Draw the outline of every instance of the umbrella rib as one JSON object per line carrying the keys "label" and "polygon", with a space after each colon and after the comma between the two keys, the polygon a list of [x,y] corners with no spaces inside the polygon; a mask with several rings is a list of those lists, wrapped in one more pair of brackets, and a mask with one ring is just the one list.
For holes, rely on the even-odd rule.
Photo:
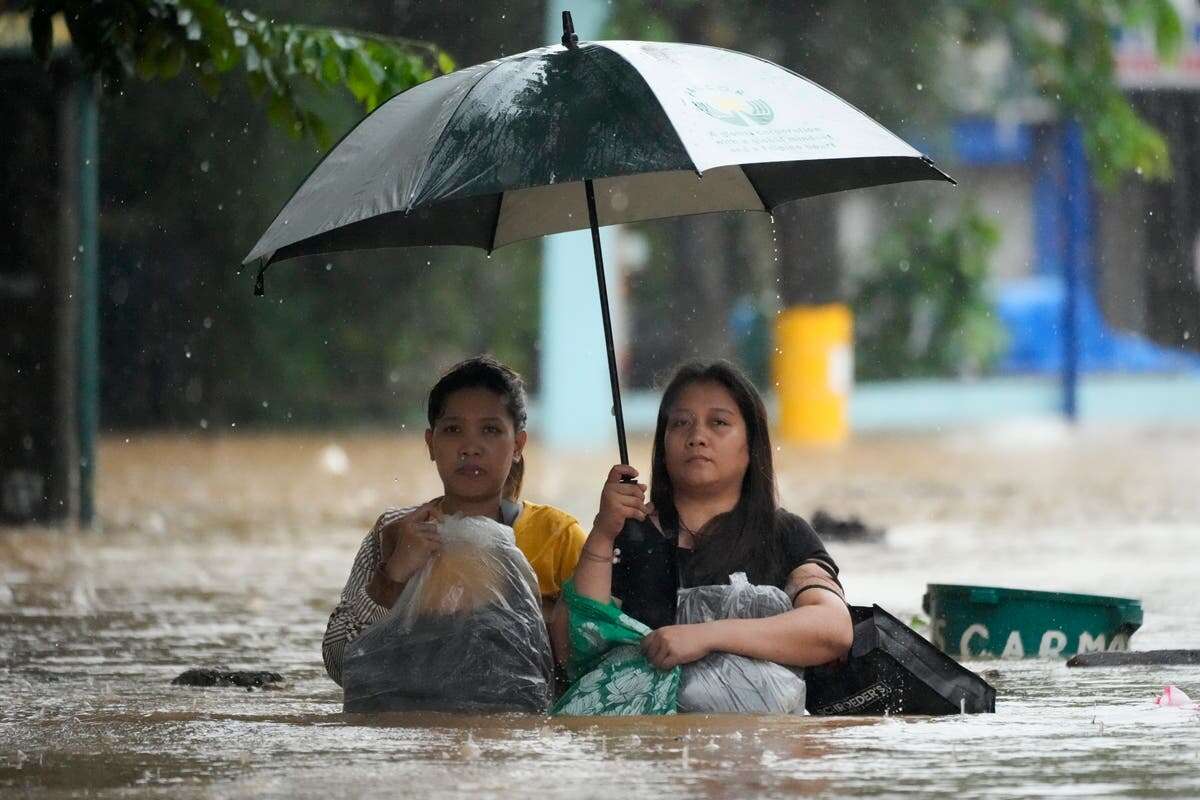
{"label": "umbrella rib", "polygon": [[495,213],[490,228],[490,234],[489,243],[486,251],[489,256],[496,248],[496,239],[499,222],[505,198],[507,191],[502,191],[498,193],[498,197],[495,208]]}
{"label": "umbrella rib", "polygon": [[[498,59],[491,62],[491,67],[486,70],[481,70],[479,75],[469,89],[465,91],[452,112],[446,116],[446,121],[434,141],[434,146],[430,150],[431,154],[439,146],[446,131],[462,108],[466,100],[478,86],[481,81],[507,59]],[[405,202],[404,212],[410,211],[415,205],[414,200],[423,192],[430,159],[426,158],[422,162],[420,175],[413,182],[409,197]]]}
{"label": "umbrella rib", "polygon": [[752,177],[750,173],[746,168],[748,165],[743,164],[738,166],[743,175],[762,205],[762,210],[767,213],[772,213],[772,208],[766,201],[757,184]]}

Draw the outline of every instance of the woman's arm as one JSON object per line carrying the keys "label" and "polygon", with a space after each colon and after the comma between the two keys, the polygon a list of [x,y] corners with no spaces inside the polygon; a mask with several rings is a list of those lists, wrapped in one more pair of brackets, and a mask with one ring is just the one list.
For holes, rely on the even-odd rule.
{"label": "woman's arm", "polygon": [[343,657],[346,645],[361,635],[363,631],[383,618],[395,603],[409,577],[425,563],[437,549],[437,534],[418,530],[415,526],[440,517],[430,502],[423,506],[386,512],[380,517],[361,545],[338,603],[330,616],[322,644],[322,656],[327,673],[334,682],[341,685]]}
{"label": "woman's arm", "polygon": [[622,477],[637,478],[638,471],[629,465],[617,465],[611,469],[601,494],[600,508],[591,531],[585,543],[573,576],[575,589],[581,595],[603,603],[611,601],[613,546],[627,519],[645,520],[651,512],[645,501],[646,485],[636,483],[622,483]]}
{"label": "woman's arm", "polygon": [[651,662],[660,668],[667,668],[697,660],[712,652],[726,652],[792,666],[809,666],[827,663],[843,657],[849,650],[853,640],[853,629],[848,609],[842,597],[840,588],[823,568],[814,564],[806,564],[794,570],[788,582],[789,590],[801,590],[795,597],[793,611],[762,619],[730,619],[698,624],[669,626],[653,631],[643,642],[643,648]]}
{"label": "woman's arm", "polygon": [[564,600],[560,594],[547,617],[547,626],[553,655],[557,664],[566,665],[570,653],[569,632],[569,613]]}
{"label": "woman's arm", "polygon": [[324,665],[329,676],[336,684],[341,685],[343,655],[347,644],[358,637],[367,628],[386,615],[388,609],[371,596],[369,588],[381,562],[381,554],[377,532],[389,515],[385,514],[379,520],[361,544],[338,602],[329,618],[322,644],[322,653]]}

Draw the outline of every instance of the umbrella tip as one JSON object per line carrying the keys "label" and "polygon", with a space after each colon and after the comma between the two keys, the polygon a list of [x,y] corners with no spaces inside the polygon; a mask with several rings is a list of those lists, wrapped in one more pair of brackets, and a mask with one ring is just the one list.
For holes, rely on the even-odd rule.
{"label": "umbrella tip", "polygon": [[562,42],[563,46],[569,49],[578,49],[578,37],[575,31],[570,11],[562,11],[562,17],[563,31]]}

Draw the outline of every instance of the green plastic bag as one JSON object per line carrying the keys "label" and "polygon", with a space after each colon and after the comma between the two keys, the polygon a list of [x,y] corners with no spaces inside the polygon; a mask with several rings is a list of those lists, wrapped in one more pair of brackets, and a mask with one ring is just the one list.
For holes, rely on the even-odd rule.
{"label": "green plastic bag", "polygon": [[557,716],[601,716],[664,715],[676,713],[681,671],[679,667],[661,671],[647,661],[640,649],[640,640],[651,631],[647,626],[625,614],[612,602],[605,604],[577,594],[572,580],[564,584],[564,598],[570,614],[570,635],[571,654],[566,667],[571,686],[552,708],[551,714]]}

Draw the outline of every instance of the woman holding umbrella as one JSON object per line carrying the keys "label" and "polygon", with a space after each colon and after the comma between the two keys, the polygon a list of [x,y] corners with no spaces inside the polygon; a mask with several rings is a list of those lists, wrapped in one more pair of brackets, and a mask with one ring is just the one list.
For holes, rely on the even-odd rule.
{"label": "woman holding umbrella", "polygon": [[[690,363],[679,368],[665,390],[659,410],[653,446],[651,504],[645,503],[645,485],[622,481],[638,475],[634,468],[620,464],[611,470],[601,493],[600,509],[573,578],[576,593],[597,602],[608,603],[639,592],[614,545],[627,521],[650,520],[669,540],[673,539],[680,587],[727,583],[731,574],[744,571],[752,584],[778,586],[792,599],[793,611],[763,619],[737,619],[659,627],[644,638],[642,648],[650,662],[662,670],[687,664],[719,651],[794,666],[818,665],[842,658],[850,648],[853,632],[836,565],[810,526],[801,518],[778,507],[767,418],[762,400],[748,379],[729,362]],[[673,596],[658,600],[673,607]]]}

